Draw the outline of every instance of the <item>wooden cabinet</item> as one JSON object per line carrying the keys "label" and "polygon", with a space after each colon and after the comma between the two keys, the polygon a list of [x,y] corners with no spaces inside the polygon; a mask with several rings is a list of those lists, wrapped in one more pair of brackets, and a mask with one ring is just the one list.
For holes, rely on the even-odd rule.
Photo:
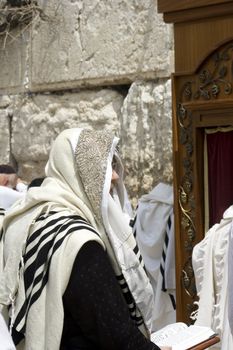
{"label": "wooden cabinet", "polygon": [[204,137],[206,130],[216,127],[226,128],[233,125],[233,1],[213,0],[158,0],[158,12],[163,13],[165,23],[174,23],[175,63],[175,71],[172,76],[173,120],[174,191],[175,228],[176,242],[177,320],[190,323],[190,314],[195,310],[193,302],[197,299],[191,258],[194,245],[204,238],[205,230],[205,218],[206,214],[204,170]]}

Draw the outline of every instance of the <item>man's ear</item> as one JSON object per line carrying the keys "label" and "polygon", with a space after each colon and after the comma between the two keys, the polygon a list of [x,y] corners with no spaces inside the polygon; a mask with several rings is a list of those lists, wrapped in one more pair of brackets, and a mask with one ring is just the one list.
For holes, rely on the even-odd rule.
{"label": "man's ear", "polygon": [[8,184],[8,176],[5,174],[0,174],[0,185],[3,186],[7,186]]}

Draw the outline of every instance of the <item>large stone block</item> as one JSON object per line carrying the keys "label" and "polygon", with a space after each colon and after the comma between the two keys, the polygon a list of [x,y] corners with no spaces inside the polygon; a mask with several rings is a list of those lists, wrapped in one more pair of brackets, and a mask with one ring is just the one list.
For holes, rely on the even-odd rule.
{"label": "large stone block", "polygon": [[171,95],[170,80],[161,79],[153,82],[138,81],[132,84],[125,99],[123,95],[119,90],[109,89],[88,90],[72,93],[35,95],[21,101],[20,108],[13,113],[12,136],[12,154],[18,164],[20,176],[24,179],[30,181],[33,177],[44,176],[44,169],[53,140],[64,129],[74,127],[92,127],[97,129],[108,128],[120,136],[120,149],[125,167],[126,179],[126,185],[135,205],[141,195],[148,192],[159,182],[172,183],[172,133],[171,110]]}
{"label": "large stone block", "polygon": [[5,110],[0,109],[0,163],[9,163],[10,161],[10,134],[9,119],[7,111]]}
{"label": "large stone block", "polygon": [[20,34],[16,29],[7,36],[3,35],[0,36],[0,60],[1,64],[0,75],[0,79],[1,83],[0,88],[0,93],[5,94],[8,92],[15,92],[19,93],[23,91],[28,82],[27,71],[27,62],[28,38],[26,32],[24,35]]}
{"label": "large stone block", "polygon": [[171,64],[171,57],[173,56],[172,27],[164,23],[161,15],[157,14],[156,0],[108,0],[104,1],[94,0],[37,0],[45,15],[39,20],[35,20],[33,24],[31,47],[31,86],[33,90],[60,89],[91,85],[103,85],[133,81],[136,77],[140,79],[169,76],[172,69]]}
{"label": "large stone block", "polygon": [[125,100],[122,110],[121,131],[122,153],[125,165],[126,181],[127,186],[131,195],[135,200],[143,194],[148,193],[154,186],[160,182],[171,183],[173,178],[172,157],[172,124],[171,101],[171,91],[170,80],[159,80],[156,82],[137,82],[133,83]]}
{"label": "large stone block", "polygon": [[44,175],[44,169],[52,143],[56,136],[64,129],[75,127],[92,127],[98,129],[105,127],[109,129],[118,132],[120,128],[119,118],[120,110],[123,103],[123,96],[118,92],[108,89],[101,89],[103,90],[85,91],[77,93],[70,93],[57,95],[53,94],[41,95],[33,96],[23,101],[18,112],[15,112],[13,120],[12,139],[12,150],[14,157],[18,163],[20,176],[27,180],[31,180],[32,178]]}

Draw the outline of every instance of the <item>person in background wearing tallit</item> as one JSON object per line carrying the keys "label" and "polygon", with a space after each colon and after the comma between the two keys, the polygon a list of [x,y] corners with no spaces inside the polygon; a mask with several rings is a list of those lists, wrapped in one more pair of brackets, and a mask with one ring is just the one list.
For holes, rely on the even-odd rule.
{"label": "person in background wearing tallit", "polygon": [[26,192],[27,190],[27,184],[18,176],[16,171],[15,170],[11,165],[5,164],[0,164],[0,185],[3,186],[13,189],[19,192]]}
{"label": "person in background wearing tallit", "polygon": [[192,262],[194,273],[198,299],[195,303],[198,309],[190,316],[195,320],[195,325],[200,326],[206,326],[212,328],[216,334],[220,337],[220,343],[216,344],[213,349],[229,350],[233,348],[233,332],[230,330],[233,324],[231,319],[232,313],[231,305],[232,283],[232,264],[231,260],[232,252],[232,238],[233,205],[226,209],[220,222],[213,225],[206,233],[204,238],[199,243],[195,245],[192,254]]}
{"label": "person in background wearing tallit", "polygon": [[0,207],[6,210],[7,209],[11,207],[16,201],[23,198],[27,190],[27,186],[18,176],[14,168],[11,166],[7,164],[0,164]]}
{"label": "person in background wearing tallit", "polygon": [[173,188],[171,185],[160,182],[149,193],[144,195],[139,199],[133,231],[146,267],[154,292],[154,296],[153,323],[152,328],[156,331],[169,324],[176,322],[176,301],[175,262],[175,239],[174,235]]}
{"label": "person in background wearing tallit", "polygon": [[[125,189],[123,183],[123,167],[116,148],[119,139],[107,131],[100,131],[85,129],[70,129],[62,132],[55,141],[52,147],[46,169],[46,178],[40,187],[32,188],[28,191],[24,201],[20,203],[7,213],[3,221],[4,270],[0,278],[0,305],[5,305],[2,311],[9,309],[10,330],[15,343],[20,349],[31,350],[76,350],[80,349],[127,350],[154,350],[161,349],[150,341],[151,320],[153,305],[153,295],[151,285],[145,272],[142,260],[130,227],[125,202]],[[162,350],[170,350],[168,346]]]}

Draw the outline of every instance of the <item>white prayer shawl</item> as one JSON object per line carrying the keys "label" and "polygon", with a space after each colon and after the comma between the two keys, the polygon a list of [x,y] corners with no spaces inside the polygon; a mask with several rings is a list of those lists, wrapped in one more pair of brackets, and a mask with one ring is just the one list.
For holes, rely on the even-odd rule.
{"label": "white prayer shawl", "polygon": [[136,237],[143,259],[151,281],[154,293],[153,331],[155,331],[170,323],[174,323],[176,318],[175,305],[175,264],[174,241],[174,225],[173,202],[173,187],[167,184],[159,183],[150,193],[141,197],[138,204],[137,214],[135,226],[136,228]]}
{"label": "white prayer shawl", "polygon": [[4,265],[3,254],[3,240],[1,239],[2,237],[2,223],[4,218],[5,212],[6,211],[2,208],[0,208],[0,276],[2,276],[3,272]]}
{"label": "white prayer shawl", "polygon": [[9,208],[17,201],[23,198],[25,194],[23,192],[19,192],[11,188],[4,186],[0,186],[0,207],[4,209],[8,209]]}
{"label": "white prayer shawl", "polygon": [[20,183],[19,181],[16,185],[16,191],[23,193],[22,192],[24,193],[27,192],[28,188],[28,187],[29,186],[24,183],[20,181]]}
{"label": "white prayer shawl", "polygon": [[[75,232],[65,238],[59,250],[53,256],[50,267],[49,276],[49,283],[47,283],[40,296],[37,300],[30,308],[27,317],[24,350],[50,349],[52,350],[59,349],[63,325],[63,307],[62,298],[68,283],[74,261],[80,248],[88,241],[98,241],[103,247],[103,242],[92,232],[83,229],[81,234]],[[23,278],[19,278],[18,290],[11,310],[12,324],[15,320],[15,316],[18,315],[25,301],[25,296],[26,290],[23,282]],[[39,224],[35,225],[33,224],[31,228],[39,229]],[[60,215],[67,215],[71,212],[65,212],[61,211]],[[6,240],[6,252],[8,249],[9,240]],[[22,225],[22,220],[20,220],[18,225]],[[13,236],[11,229],[8,233]],[[20,330],[21,326],[21,322],[18,326]],[[12,245],[12,244],[9,245],[9,249]],[[8,266],[6,263],[6,269]]]}
{"label": "white prayer shawl", "polygon": [[[30,188],[23,202],[8,212],[3,222],[4,234],[4,250],[5,266],[0,281],[0,305],[12,305],[11,312],[12,324],[14,324],[14,313],[25,297],[22,283],[23,276],[19,266],[22,259],[28,237],[34,229],[35,220],[41,213],[45,213],[51,210],[64,211],[64,207],[71,214],[79,215],[92,225],[100,237],[83,232],[81,241],[79,235],[72,234],[68,236],[58,251],[53,255],[49,275],[49,281],[46,285],[40,297],[29,310],[27,318],[25,350],[39,350],[43,349],[58,350],[60,342],[63,324],[63,313],[62,296],[66,288],[75,257],[83,244],[89,240],[96,240],[105,247],[117,276],[122,273],[125,279],[143,318],[147,329],[151,330],[151,315],[153,307],[153,295],[152,288],[139,259],[133,252],[136,245],[131,231],[118,205],[109,194],[112,172],[111,164],[114,153],[118,160],[118,171],[120,178],[116,187],[122,208],[124,205],[124,188],[122,180],[123,170],[115,149],[118,139],[105,132],[100,132],[82,129],[70,129],[62,132],[54,142],[46,169],[46,179],[40,188]],[[140,328],[145,334],[145,328]]]}
{"label": "white prayer shawl", "polygon": [[229,267],[228,272],[228,293],[229,297],[228,304],[228,317],[232,336],[233,334],[233,220],[231,224],[231,225],[229,241],[228,258],[228,263]]}
{"label": "white prayer shawl", "polygon": [[215,345],[213,349],[219,349],[224,350],[233,349],[233,340],[228,321],[228,257],[229,233],[233,216],[233,205],[224,212],[223,218],[219,224],[215,224],[206,234],[204,239],[194,247],[192,259],[196,285],[197,289],[197,294],[199,298],[197,314],[194,317],[196,325],[211,327],[220,336],[221,342]]}
{"label": "white prayer shawl", "polygon": [[15,350],[15,347],[12,340],[11,336],[9,332],[6,324],[4,319],[2,315],[0,313],[0,349],[3,350]]}

